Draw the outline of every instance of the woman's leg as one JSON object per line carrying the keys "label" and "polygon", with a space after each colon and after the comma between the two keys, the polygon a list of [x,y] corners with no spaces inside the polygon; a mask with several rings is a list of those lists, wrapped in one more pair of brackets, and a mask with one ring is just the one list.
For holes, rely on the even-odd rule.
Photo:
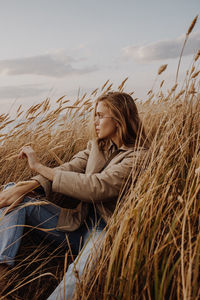
{"label": "woman's leg", "polygon": [[[64,233],[59,234],[55,229],[57,223],[59,212],[59,208],[55,206],[49,207],[52,205],[35,205],[37,200],[27,197],[25,197],[21,205],[9,213],[5,215],[6,208],[0,209],[0,263],[5,263],[13,267],[15,261],[15,257],[19,248],[21,241],[24,229],[25,224],[38,228],[42,228],[43,230],[53,228],[50,230],[51,236],[54,240],[58,241],[66,239]],[[45,236],[47,233],[38,229],[37,232],[39,236]],[[34,204],[32,205],[24,206],[31,202]],[[49,231],[46,232],[49,233]]]}
{"label": "woman's leg", "polygon": [[[58,245],[66,241],[66,233],[58,231],[55,229],[57,225],[58,219],[60,212],[60,208],[52,204],[36,205],[37,200],[29,197],[25,197],[21,205],[9,213],[5,215],[6,208],[0,209],[0,263],[5,263],[11,266],[14,266],[15,257],[19,248],[24,229],[25,224],[34,227],[34,231],[40,239],[46,237],[57,245]],[[79,242],[78,237],[80,241],[80,236],[76,231],[74,240],[69,233],[69,238],[72,245]],[[14,183],[9,183],[5,188],[5,189],[10,187],[14,185]],[[30,205],[32,201],[33,205]]]}
{"label": "woman's leg", "polygon": [[82,231],[79,229],[73,232],[63,232],[56,229],[57,224],[60,211],[60,207],[52,204],[37,205],[37,200],[29,197],[25,197],[21,205],[9,213],[4,215],[6,208],[0,209],[0,263],[5,263],[13,267],[15,261],[15,257],[18,251],[21,241],[23,235],[24,227],[25,226],[31,227],[30,230],[33,230],[34,234],[38,239],[45,238],[55,245],[56,247],[62,244],[67,250],[68,245],[66,237],[67,236],[69,243],[74,254],[78,253],[81,246],[82,236]]}
{"label": "woman's leg", "polygon": [[89,264],[90,270],[94,266],[97,259],[100,253],[105,235],[105,231],[102,230],[106,225],[102,219],[101,224],[95,228],[89,228],[89,232],[85,226],[85,231],[83,235],[83,247],[81,251],[73,263],[69,265],[68,269],[61,282],[47,300],[65,300],[63,299],[69,300],[73,297],[75,290],[76,284],[78,280],[77,277],[81,279],[85,266]]}

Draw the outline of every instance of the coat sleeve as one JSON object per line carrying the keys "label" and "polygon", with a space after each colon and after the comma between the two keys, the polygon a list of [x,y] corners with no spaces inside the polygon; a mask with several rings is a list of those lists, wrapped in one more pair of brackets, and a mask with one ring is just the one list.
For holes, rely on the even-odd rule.
{"label": "coat sleeve", "polygon": [[[60,166],[55,168],[58,172],[65,172],[84,173],[87,163],[90,151],[91,146],[91,142],[88,142],[87,148],[84,150],[79,152],[75,155],[73,156],[72,160]],[[52,182],[41,175],[37,175],[31,178],[33,180],[39,181],[38,182],[43,188],[47,197],[49,197],[50,194],[52,190]]]}
{"label": "coat sleeve", "polygon": [[126,157],[120,162],[116,164],[109,165],[100,173],[88,174],[84,174],[72,172],[67,171],[57,170],[55,174],[52,186],[52,190],[55,192],[58,192],[78,199],[84,202],[103,202],[107,201],[112,198],[118,196],[122,185],[127,178],[131,170],[133,163],[133,155],[128,155],[130,156]]}

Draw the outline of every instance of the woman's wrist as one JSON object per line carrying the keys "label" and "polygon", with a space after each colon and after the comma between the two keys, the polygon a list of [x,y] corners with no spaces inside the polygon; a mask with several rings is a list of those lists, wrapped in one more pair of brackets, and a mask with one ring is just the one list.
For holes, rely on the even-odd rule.
{"label": "woman's wrist", "polygon": [[25,181],[19,182],[14,186],[17,190],[19,193],[24,194],[25,194],[31,191],[37,187],[41,185],[37,182],[39,181],[33,180],[28,180],[30,181]]}
{"label": "woman's wrist", "polygon": [[36,162],[38,163],[35,163],[34,168],[33,166],[32,170],[38,173],[40,173],[43,167],[44,167],[40,162]]}
{"label": "woman's wrist", "polygon": [[39,162],[36,165],[35,163],[34,171],[35,171],[44,177],[51,181],[53,181],[55,170],[54,168],[50,168],[43,165]]}

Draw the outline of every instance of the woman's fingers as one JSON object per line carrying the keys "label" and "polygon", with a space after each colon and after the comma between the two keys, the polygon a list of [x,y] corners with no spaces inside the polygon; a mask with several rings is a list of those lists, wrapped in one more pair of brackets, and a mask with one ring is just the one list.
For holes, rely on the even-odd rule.
{"label": "woman's fingers", "polygon": [[4,191],[0,192],[0,208],[6,207],[10,205],[16,206],[17,205],[21,202],[23,194],[16,191],[15,187],[12,187],[7,190],[2,190]]}
{"label": "woman's fingers", "polygon": [[20,152],[18,157],[21,159],[26,158],[26,156],[27,158],[26,151],[25,147],[23,147]]}
{"label": "woman's fingers", "polygon": [[39,161],[35,152],[32,148],[31,146],[24,146],[21,150],[21,152],[19,154],[19,158],[27,158],[29,166],[33,171],[34,169],[38,163]]}
{"label": "woman's fingers", "polygon": [[5,200],[1,192],[0,195],[0,208],[4,207],[4,200]]}
{"label": "woman's fingers", "polygon": [[4,207],[8,205],[9,197],[9,195],[6,190],[4,192],[3,190],[0,194],[0,208]]}
{"label": "woman's fingers", "polygon": [[22,148],[19,154],[19,158],[24,158],[28,156],[31,152],[34,152],[32,148],[33,147],[27,146],[26,146]]}
{"label": "woman's fingers", "polygon": [[27,157],[25,153],[24,154],[23,150],[21,150],[18,156],[18,158],[23,159]]}
{"label": "woman's fingers", "polygon": [[20,152],[18,157],[21,159],[27,158],[28,160],[28,162],[31,168],[31,164],[32,166],[36,160],[37,162],[37,157],[33,149],[31,148],[33,147],[27,146],[26,146],[22,148]]}

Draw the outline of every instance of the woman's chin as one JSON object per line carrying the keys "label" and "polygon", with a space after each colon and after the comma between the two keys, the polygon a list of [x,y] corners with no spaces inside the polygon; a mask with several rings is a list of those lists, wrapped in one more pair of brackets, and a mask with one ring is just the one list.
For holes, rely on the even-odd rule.
{"label": "woman's chin", "polygon": [[97,137],[100,138],[101,138],[101,136],[99,132],[96,132]]}
{"label": "woman's chin", "polygon": [[99,134],[97,134],[97,138],[98,140],[102,140],[104,138]]}

